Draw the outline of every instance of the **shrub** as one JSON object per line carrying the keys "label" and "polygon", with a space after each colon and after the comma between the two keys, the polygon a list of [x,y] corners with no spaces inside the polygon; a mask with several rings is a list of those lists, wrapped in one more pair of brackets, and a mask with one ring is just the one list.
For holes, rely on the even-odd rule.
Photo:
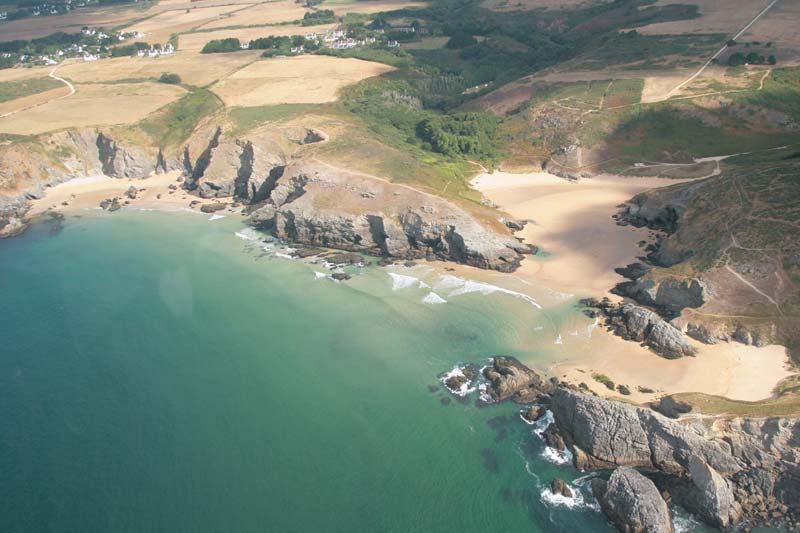
{"label": "shrub", "polygon": [[158,81],[162,83],[173,84],[180,84],[182,80],[178,74],[172,73],[162,73],[158,80]]}
{"label": "shrub", "polygon": [[592,378],[596,381],[606,386],[610,390],[615,390],[615,383],[607,376],[603,374],[597,373],[593,373]]}
{"label": "shrub", "polygon": [[465,32],[455,32],[450,38],[444,47],[451,49],[460,49],[465,48],[476,45],[478,42],[473,36]]}
{"label": "shrub", "polygon": [[238,38],[227,38],[223,39],[210,40],[202,49],[200,53],[220,53],[231,52],[241,50],[241,44]]}

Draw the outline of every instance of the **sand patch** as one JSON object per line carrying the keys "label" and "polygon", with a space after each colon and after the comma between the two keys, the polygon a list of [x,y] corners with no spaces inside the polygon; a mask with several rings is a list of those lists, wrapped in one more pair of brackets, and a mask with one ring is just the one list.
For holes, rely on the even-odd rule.
{"label": "sand patch", "polygon": [[[674,184],[680,181],[660,178],[624,178],[603,176],[572,182],[544,173],[512,174],[498,172],[478,176],[472,184],[512,216],[535,221],[515,235],[541,247],[549,256],[526,259],[513,276],[535,285],[543,285],[552,290],[579,296],[606,296],[609,288],[624,279],[612,270],[633,261],[643,252],[636,243],[647,238],[648,230],[617,226],[612,218],[617,205],[646,189]],[[634,343],[615,337],[598,325],[591,336],[582,338],[583,350],[573,340],[564,343],[564,357],[544,364],[540,361],[523,361],[561,378],[564,374],[571,383],[584,382],[599,394],[619,396],[591,378],[591,372],[599,372],[632,389],[632,400],[643,401],[653,397],[634,391],[638,385],[669,393],[698,391],[743,400],[757,400],[769,397],[777,383],[790,375],[786,350],[780,346],[761,348],[728,342],[710,346],[691,341],[698,349],[698,357],[667,360]]]}
{"label": "sand patch", "polygon": [[[214,32],[201,32],[179,35],[179,46],[181,50],[190,51],[200,51],[210,40],[228,38],[238,38],[243,44],[258,38],[270,36],[284,36],[305,35],[311,32],[322,34],[336,26],[332,24],[311,26],[288,25],[256,27],[213,31]],[[202,54],[206,56],[213,56],[231,57],[239,55],[240,53],[230,54]],[[252,51],[259,54],[263,51]]]}
{"label": "sand patch", "polygon": [[[130,203],[125,207],[144,209],[163,209],[167,210],[188,209],[193,202],[197,211],[202,204],[219,202],[217,199],[202,199],[192,195],[181,189],[169,190],[170,185],[180,186],[178,179],[180,172],[176,171],[163,174],[156,174],[144,179],[121,179],[102,176],[79,178],[48,188],[44,197],[32,202],[32,207],[25,217],[33,218],[51,209],[66,212],[73,212],[98,208],[101,201],[108,198],[118,197]],[[138,192],[135,199],[129,199],[123,194],[132,186],[137,188]],[[234,212],[232,208],[219,213],[228,215]]]}
{"label": "sand patch", "polygon": [[345,59],[332,57],[307,55],[297,57],[277,58],[259,61],[244,68],[213,86],[212,90],[222,98],[227,106],[254,106],[290,103],[321,103],[335,101],[341,88],[366,78],[378,75],[394,69],[388,65],[349,58]]}
{"label": "sand patch", "polygon": [[139,84],[119,84],[107,85],[101,84],[81,85],[76,87],[77,92],[68,98],[49,102],[0,119],[0,132],[25,135],[37,134],[69,127],[80,127],[131,123],[142,119],[152,112],[182,96],[185,92],[181,87],[155,83],[141,83]]}

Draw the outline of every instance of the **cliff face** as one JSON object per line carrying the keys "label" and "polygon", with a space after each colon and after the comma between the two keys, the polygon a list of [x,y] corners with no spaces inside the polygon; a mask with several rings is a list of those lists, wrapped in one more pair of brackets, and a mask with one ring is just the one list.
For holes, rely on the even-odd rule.
{"label": "cliff face", "polygon": [[800,420],[787,417],[753,418],[715,418],[674,421],[648,409],[584,394],[560,387],[553,395],[551,406],[558,432],[574,455],[575,466],[582,469],[610,469],[620,467],[638,467],[659,473],[653,478],[659,489],[710,524],[723,528],[745,521],[763,522],[768,519],[800,519]]}
{"label": "cliff face", "polygon": [[760,345],[772,342],[795,346],[799,340],[798,305],[800,301],[800,234],[797,230],[797,206],[800,199],[800,160],[789,152],[778,150],[724,161],[721,173],[713,177],[642,193],[627,203],[617,217],[619,224],[649,227],[659,233],[658,241],[649,248],[648,258],[651,268],[646,270],[621,269],[621,273],[632,280],[616,285],[614,292],[655,310],[697,340],[708,343],[731,340]]}
{"label": "cliff face", "polygon": [[31,142],[13,144],[0,147],[0,237],[13,235],[25,229],[24,215],[29,208],[29,201],[43,196],[47,187],[62,183],[76,177],[104,175],[120,178],[143,178],[155,171],[166,169],[167,161],[158,149],[131,145],[114,140],[108,134],[96,129],[88,128],[81,130],[70,130],[41,137]]}
{"label": "cliff face", "polygon": [[[22,231],[29,200],[41,196],[46,187],[80,176],[103,175],[118,178],[143,178],[153,173],[180,169],[185,177],[184,187],[190,192],[204,198],[230,198],[251,206],[253,224],[287,241],[406,259],[428,258],[459,262],[481,268],[511,271],[517,268],[524,254],[532,251],[509,234],[503,225],[491,229],[460,208],[438,197],[372,176],[352,172],[304,157],[312,145],[328,140],[327,135],[316,130],[297,128],[281,131],[256,130],[243,138],[233,137],[217,126],[208,125],[196,131],[177,154],[167,154],[155,147],[138,146],[116,139],[113,133],[91,129],[65,132],[41,138],[37,142],[4,147],[0,162],[0,236]],[[23,166],[13,161],[26,161]]]}
{"label": "cliff face", "polygon": [[453,261],[487,269],[513,271],[530,249],[511,236],[488,229],[462,209],[437,197],[400,185],[315,162],[294,164],[285,168],[270,192],[266,204],[253,212],[250,222],[257,227],[266,230],[287,241],[405,259],[427,258]]}

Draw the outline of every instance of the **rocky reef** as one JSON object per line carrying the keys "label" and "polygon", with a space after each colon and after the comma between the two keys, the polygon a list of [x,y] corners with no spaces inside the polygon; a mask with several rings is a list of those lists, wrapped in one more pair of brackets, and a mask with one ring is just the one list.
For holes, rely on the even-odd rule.
{"label": "rocky reef", "polygon": [[599,477],[592,480],[592,491],[604,512],[620,530],[626,533],[640,532],[655,533],[670,533],[674,531],[668,507],[655,485],[652,481],[631,467],[620,467],[613,471],[607,482]]}

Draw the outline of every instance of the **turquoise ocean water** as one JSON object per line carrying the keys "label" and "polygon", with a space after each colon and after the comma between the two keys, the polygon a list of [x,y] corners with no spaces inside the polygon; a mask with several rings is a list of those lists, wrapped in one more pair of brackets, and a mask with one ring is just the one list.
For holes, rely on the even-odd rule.
{"label": "turquoise ocean water", "polygon": [[[138,532],[507,531],[612,531],[601,514],[592,508],[584,474],[545,459],[543,445],[510,403],[477,408],[473,398],[464,404],[438,386],[437,376],[460,362],[480,362],[493,355],[507,353],[530,359],[546,353],[559,331],[588,325],[568,299],[542,291],[546,310],[537,309],[530,300],[447,278],[429,267],[353,270],[354,279],[339,284],[322,277],[323,268],[267,254],[238,221],[187,214],[124,211],[68,218],[62,232],[40,223],[21,237],[0,241],[0,436],[0,531]],[[545,490],[554,476],[566,478],[584,499],[556,501]],[[431,291],[448,303],[432,304]]]}

